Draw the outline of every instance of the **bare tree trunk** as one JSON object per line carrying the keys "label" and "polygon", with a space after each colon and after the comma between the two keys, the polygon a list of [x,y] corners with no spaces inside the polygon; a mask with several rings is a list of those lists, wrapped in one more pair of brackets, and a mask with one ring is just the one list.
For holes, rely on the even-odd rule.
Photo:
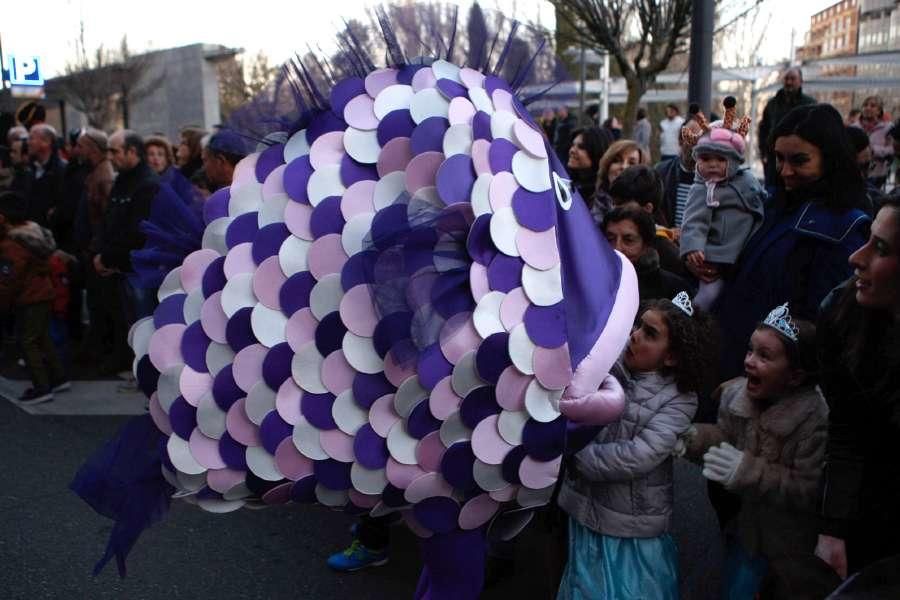
{"label": "bare tree trunk", "polygon": [[129,127],[130,115],[129,111],[128,94],[128,90],[123,87],[121,94],[121,107],[123,123],[123,128],[128,129]]}
{"label": "bare tree trunk", "polygon": [[628,93],[622,118],[623,138],[630,138],[635,124],[638,106],[642,97],[647,89],[647,83],[639,77],[633,76],[626,78],[627,89]]}

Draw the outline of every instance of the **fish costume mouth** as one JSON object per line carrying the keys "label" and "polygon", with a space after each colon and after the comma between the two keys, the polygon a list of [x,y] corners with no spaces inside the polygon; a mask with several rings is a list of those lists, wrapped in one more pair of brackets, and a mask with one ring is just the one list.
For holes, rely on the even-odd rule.
{"label": "fish costume mouth", "polygon": [[[364,71],[333,84],[326,104],[309,113],[302,128],[282,131],[237,165],[232,184],[206,200],[199,248],[185,253],[160,284],[155,314],[134,324],[129,339],[136,356],[135,375],[149,399],[149,417],[158,432],[158,466],[167,491],[210,512],[228,512],[247,506],[307,502],[374,516],[396,512],[424,542],[424,583],[431,597],[476,598],[482,584],[441,575],[482,564],[487,531],[506,540],[527,524],[532,509],[550,502],[564,452],[573,451],[572,428],[602,425],[618,418],[622,401],[598,405],[595,395],[626,342],[638,307],[637,281],[632,265],[603,239],[559,160],[510,84],[490,71],[458,66],[442,58]],[[162,224],[134,260],[159,275],[154,258],[171,255]],[[122,569],[130,543],[113,542],[104,560],[116,556]],[[97,476],[88,463],[72,485],[83,496],[85,481]],[[179,202],[172,193],[154,211]]]}

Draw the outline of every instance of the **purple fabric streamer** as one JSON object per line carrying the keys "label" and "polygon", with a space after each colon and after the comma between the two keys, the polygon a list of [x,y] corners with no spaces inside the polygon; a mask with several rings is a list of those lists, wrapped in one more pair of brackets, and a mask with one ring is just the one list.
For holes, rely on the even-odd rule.
{"label": "purple fabric streamer", "polygon": [[186,179],[178,173],[173,173],[170,178],[172,185],[161,183],[151,205],[149,218],[140,224],[140,230],[146,236],[144,248],[130,252],[136,282],[145,289],[158,289],[167,274],[182,263],[185,257],[201,247],[204,224],[199,212],[193,205],[192,189]]}
{"label": "purple fabric streamer", "polygon": [[170,498],[175,490],[161,475],[160,448],[166,438],[156,427],[149,415],[143,415],[127,421],[115,437],[100,448],[82,465],[69,485],[70,489],[91,506],[96,512],[113,520],[114,524],[104,553],[93,569],[94,576],[98,575],[109,560],[115,557],[120,577],[126,576],[126,558],[144,529],[161,520],[169,510]]}

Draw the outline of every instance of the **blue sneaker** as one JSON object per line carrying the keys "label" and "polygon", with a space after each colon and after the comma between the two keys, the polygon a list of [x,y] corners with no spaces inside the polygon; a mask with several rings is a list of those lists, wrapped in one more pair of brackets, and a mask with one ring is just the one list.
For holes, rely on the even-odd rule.
{"label": "blue sneaker", "polygon": [[387,563],[389,558],[387,549],[376,551],[367,548],[360,543],[359,540],[353,540],[352,545],[343,551],[335,553],[328,558],[327,563],[329,567],[337,571],[344,572],[353,572],[370,567],[381,566]]}

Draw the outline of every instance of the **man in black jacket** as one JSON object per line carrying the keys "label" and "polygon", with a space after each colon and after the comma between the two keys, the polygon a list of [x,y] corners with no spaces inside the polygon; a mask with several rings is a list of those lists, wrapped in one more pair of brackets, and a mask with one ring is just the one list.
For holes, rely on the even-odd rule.
{"label": "man in black jacket", "polygon": [[[118,174],[113,186],[105,213],[99,243],[99,252],[93,257],[93,266],[101,277],[132,273],[131,252],[144,246],[145,237],[140,230],[140,223],[149,217],[151,203],[158,190],[160,180],[144,160],[144,149],[142,137],[131,131],[121,129],[109,138],[110,159]],[[156,295],[153,290],[143,290],[131,284],[127,278],[123,278],[123,288],[130,301],[129,322],[150,314],[155,306]]]}
{"label": "man in black jacket", "polygon": [[52,126],[42,123],[31,126],[28,139],[28,151],[33,167],[31,180],[27,196],[28,200],[28,219],[37,223],[44,227],[48,227],[53,213],[63,204],[65,171],[66,163],[59,156],[56,147],[58,135]]}
{"label": "man in black jacket", "polygon": [[783,74],[783,88],[777,92],[775,96],[769,100],[764,109],[762,118],[759,123],[758,138],[759,155],[763,162],[765,170],[765,182],[767,187],[774,187],[776,176],[774,153],[768,146],[768,138],[770,133],[786,114],[797,106],[815,104],[816,99],[802,93],[802,73],[799,67],[791,67]]}

